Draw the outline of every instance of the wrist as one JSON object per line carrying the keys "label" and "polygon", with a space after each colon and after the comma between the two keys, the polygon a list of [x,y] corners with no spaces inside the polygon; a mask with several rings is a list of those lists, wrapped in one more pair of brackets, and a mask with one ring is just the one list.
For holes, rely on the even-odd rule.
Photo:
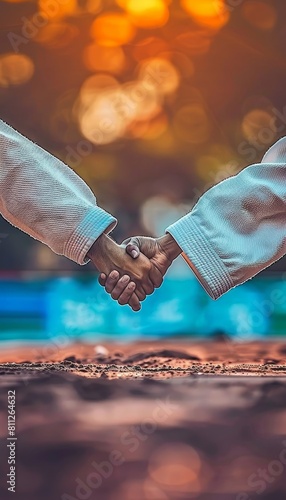
{"label": "wrist", "polygon": [[101,234],[94,242],[93,244],[89,250],[87,254],[87,257],[92,260],[96,254],[97,254],[102,245],[103,239],[104,234]]}
{"label": "wrist", "polygon": [[166,233],[165,235],[157,239],[157,241],[161,247],[164,252],[166,256],[171,262],[177,258],[182,252],[182,250],[177,243],[170,233]]}
{"label": "wrist", "polygon": [[106,255],[108,255],[108,250],[109,246],[112,241],[105,233],[102,233],[95,241],[87,254],[87,257],[92,260],[94,264],[98,267]]}

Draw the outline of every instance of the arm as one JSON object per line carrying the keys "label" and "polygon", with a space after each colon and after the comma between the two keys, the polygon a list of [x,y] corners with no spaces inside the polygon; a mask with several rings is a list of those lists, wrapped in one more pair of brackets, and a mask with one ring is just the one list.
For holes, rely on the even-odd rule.
{"label": "arm", "polygon": [[[161,270],[163,276],[173,260],[183,251],[183,256],[205,289],[214,300],[232,288],[248,280],[280,258],[286,253],[286,138],[283,138],[271,147],[260,164],[253,165],[245,169],[237,175],[222,182],[211,189],[202,196],[192,211],[167,229],[167,236],[158,239],[137,237],[133,238],[127,243],[126,250],[133,258],[137,258],[140,251],[162,265]],[[110,292],[111,286],[109,279],[103,278],[100,283]]]}
{"label": "arm", "polygon": [[82,265],[88,261],[86,255],[95,241],[102,233],[111,231],[116,224],[116,219],[96,205],[96,200],[91,190],[78,175],[62,162],[26,138],[0,120],[0,213],[12,224],[36,239],[48,245],[55,253],[63,255]]}
{"label": "arm", "polygon": [[204,194],[190,213],[171,226],[167,230],[183,250],[183,255],[207,292],[214,300],[235,286],[245,282],[283,256],[286,252],[286,233],[285,229],[286,205],[286,138],[282,138],[265,155],[261,164],[253,165],[245,169],[237,175],[222,182]]}
{"label": "arm", "polygon": [[0,212],[10,223],[49,246],[54,252],[65,256],[80,264],[85,264],[90,258],[100,272],[109,273],[115,269],[117,278],[122,276],[124,287],[116,298],[123,304],[128,303],[135,311],[140,309],[139,299],[143,300],[149,294],[161,283],[162,277],[151,265],[148,259],[142,254],[135,264],[125,250],[106,235],[116,225],[116,219],[96,205],[96,200],[92,192],[82,179],[66,165],[4,123],[0,120]]}

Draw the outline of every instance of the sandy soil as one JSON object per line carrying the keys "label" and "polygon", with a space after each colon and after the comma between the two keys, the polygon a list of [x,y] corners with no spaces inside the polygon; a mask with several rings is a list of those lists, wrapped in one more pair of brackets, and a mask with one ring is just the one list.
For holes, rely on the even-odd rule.
{"label": "sandy soil", "polygon": [[[74,345],[50,354],[46,348],[30,348],[26,350],[1,351],[0,402],[0,437],[1,471],[0,500],[12,498],[23,500],[207,500],[286,500],[286,378],[282,376],[286,370],[286,344],[274,342],[233,345],[229,342],[193,343],[178,340],[126,345],[105,344],[101,346]],[[8,471],[7,426],[7,391],[16,390],[16,494],[8,493],[4,478]]]}
{"label": "sandy soil", "polygon": [[274,341],[268,342],[235,343],[223,338],[218,341],[188,341],[180,339],[174,341],[139,342],[128,344],[105,343],[101,345],[95,344],[76,344],[60,349],[49,345],[43,346],[29,346],[19,349],[5,349],[0,354],[0,374],[12,374],[48,372],[67,372],[89,377],[126,378],[148,377],[157,379],[179,377],[193,375],[226,375],[269,376],[286,375],[286,343]]}

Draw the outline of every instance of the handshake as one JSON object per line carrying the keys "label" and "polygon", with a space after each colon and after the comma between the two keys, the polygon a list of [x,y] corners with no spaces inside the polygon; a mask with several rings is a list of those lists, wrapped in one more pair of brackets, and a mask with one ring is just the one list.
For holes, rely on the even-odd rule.
{"label": "handshake", "polygon": [[142,237],[134,237],[124,241],[120,246],[115,242],[106,234],[102,234],[94,243],[87,255],[92,261],[100,272],[99,282],[112,297],[115,300],[121,305],[128,304],[135,312],[141,309],[141,303],[148,295],[152,294],[155,288],[159,288],[163,281],[163,277],[174,260],[183,252],[171,235],[168,233],[160,238]]}

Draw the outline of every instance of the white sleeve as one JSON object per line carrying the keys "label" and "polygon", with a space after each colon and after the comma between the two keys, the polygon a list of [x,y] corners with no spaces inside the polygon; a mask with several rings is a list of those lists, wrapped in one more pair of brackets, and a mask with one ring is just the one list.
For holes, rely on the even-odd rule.
{"label": "white sleeve", "polygon": [[202,196],[192,211],[166,230],[172,235],[182,249],[184,257],[191,267],[205,289],[214,300],[232,288],[248,280],[265,268],[282,257],[286,252],[286,138],[283,138],[271,147],[264,157],[261,163],[250,166],[235,176],[223,181],[211,189]]}
{"label": "white sleeve", "polygon": [[110,231],[116,224],[116,219],[96,205],[96,199],[93,193],[81,178],[65,164],[20,134],[12,128],[0,120],[0,212],[10,223],[49,246],[55,253],[63,255],[80,264],[88,262],[86,255],[95,240],[104,232]]}

